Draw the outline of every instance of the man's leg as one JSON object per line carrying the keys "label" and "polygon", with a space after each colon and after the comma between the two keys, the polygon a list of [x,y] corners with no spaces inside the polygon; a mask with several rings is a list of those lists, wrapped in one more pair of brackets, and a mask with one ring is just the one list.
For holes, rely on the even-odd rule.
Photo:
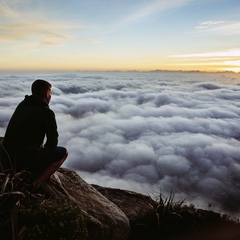
{"label": "man's leg", "polygon": [[67,158],[68,154],[67,150],[65,148],[65,155],[58,161],[56,161],[52,163],[48,166],[42,171],[37,179],[33,182],[33,186],[36,187],[38,187],[48,179],[58,168],[62,165],[66,158]]}

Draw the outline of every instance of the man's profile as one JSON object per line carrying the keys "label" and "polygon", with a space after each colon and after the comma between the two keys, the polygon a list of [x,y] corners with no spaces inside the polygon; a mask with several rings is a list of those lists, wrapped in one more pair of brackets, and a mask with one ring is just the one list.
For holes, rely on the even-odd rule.
{"label": "man's profile", "polygon": [[[31,96],[26,95],[23,101],[18,105],[9,122],[3,141],[3,146],[7,152],[14,166],[14,170],[18,172],[24,169],[28,169],[36,178],[33,184],[36,187],[40,185],[52,175],[62,164],[67,157],[68,153],[66,148],[58,146],[58,135],[56,119],[53,111],[48,107],[51,99],[51,85],[48,81],[37,79],[39,80],[34,81],[31,88],[32,94]],[[46,139],[44,144],[45,137]]]}

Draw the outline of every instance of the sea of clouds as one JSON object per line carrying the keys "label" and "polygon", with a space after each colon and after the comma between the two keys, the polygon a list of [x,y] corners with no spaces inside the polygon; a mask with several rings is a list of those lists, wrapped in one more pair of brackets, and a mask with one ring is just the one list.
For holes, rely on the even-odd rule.
{"label": "sea of clouds", "polygon": [[56,113],[59,133],[59,145],[66,146],[70,154],[63,166],[75,170],[87,182],[104,186],[131,190],[157,197],[161,193],[167,198],[172,190],[175,194],[175,200],[184,200],[203,208],[225,212],[235,215],[240,214],[240,75],[231,73],[161,72],[67,72],[63,73],[0,73],[0,136],[4,136],[8,122],[15,108],[25,95],[29,95],[31,83],[38,78],[45,79],[51,82],[53,86],[53,94],[50,106]]}

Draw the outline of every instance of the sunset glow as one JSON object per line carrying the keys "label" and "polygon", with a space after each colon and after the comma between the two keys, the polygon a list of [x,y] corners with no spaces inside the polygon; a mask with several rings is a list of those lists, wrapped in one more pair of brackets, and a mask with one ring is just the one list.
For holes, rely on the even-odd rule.
{"label": "sunset glow", "polygon": [[158,69],[167,70],[231,71],[240,73],[240,2],[235,0],[211,0],[207,1],[185,0],[169,0],[111,1],[77,1],[73,0],[67,1],[28,0],[24,1],[16,0],[0,0],[0,70],[138,70],[145,71]]}

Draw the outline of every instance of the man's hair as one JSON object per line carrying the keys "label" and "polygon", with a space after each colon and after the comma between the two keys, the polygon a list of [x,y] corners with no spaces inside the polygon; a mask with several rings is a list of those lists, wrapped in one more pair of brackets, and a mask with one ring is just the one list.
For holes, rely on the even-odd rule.
{"label": "man's hair", "polygon": [[38,79],[34,81],[31,87],[32,94],[35,95],[42,96],[52,87],[50,83],[45,80],[39,79]]}

